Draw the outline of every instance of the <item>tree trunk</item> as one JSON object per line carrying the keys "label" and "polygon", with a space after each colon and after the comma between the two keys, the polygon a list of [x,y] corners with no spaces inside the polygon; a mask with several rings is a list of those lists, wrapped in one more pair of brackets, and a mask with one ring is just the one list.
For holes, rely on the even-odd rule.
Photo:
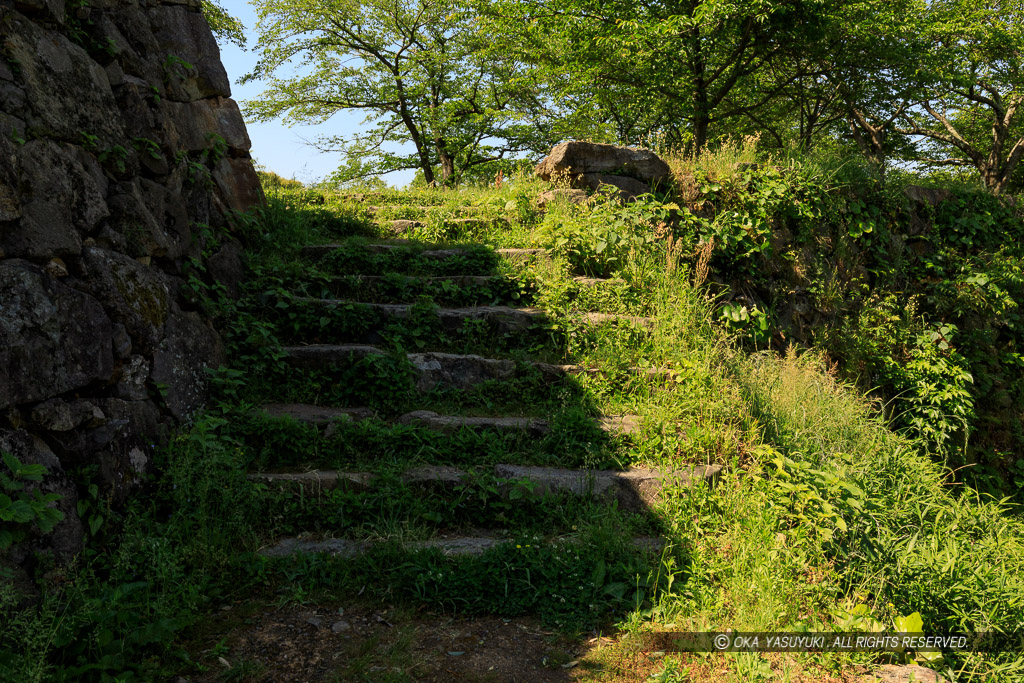
{"label": "tree trunk", "polygon": [[441,166],[442,184],[446,187],[452,187],[455,181],[455,161],[448,151],[446,141],[441,138],[435,138],[435,146]]}

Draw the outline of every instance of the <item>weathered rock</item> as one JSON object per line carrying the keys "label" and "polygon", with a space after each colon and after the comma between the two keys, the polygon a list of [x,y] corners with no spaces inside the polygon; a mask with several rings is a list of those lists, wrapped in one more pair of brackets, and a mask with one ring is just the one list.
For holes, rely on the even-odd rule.
{"label": "weathered rock", "polygon": [[424,224],[421,221],[400,219],[391,221],[390,224],[391,232],[399,235],[411,232],[417,228],[423,227]]}
{"label": "weathered rock", "polygon": [[131,355],[133,348],[131,340],[126,328],[122,323],[115,323],[113,327],[113,348],[116,358],[122,360],[126,359]]}
{"label": "weathered rock", "polygon": [[56,494],[62,497],[51,505],[63,513],[63,518],[50,533],[44,536],[35,528],[26,529],[30,535],[26,541],[8,551],[8,557],[16,563],[23,563],[33,552],[50,552],[59,560],[68,560],[82,548],[83,530],[77,514],[77,493],[74,485],[66,475],[59,459],[42,441],[23,430],[0,429],[0,451],[9,453],[25,464],[39,464],[47,468],[47,473],[41,482],[26,482],[25,492],[36,490],[43,494]]}
{"label": "weathered rock", "polygon": [[861,678],[862,683],[945,683],[946,679],[935,671],[917,665],[894,665],[888,664],[881,666],[870,674]]}
{"label": "weathered rock", "polygon": [[142,8],[128,3],[120,3],[116,0],[102,0],[114,11],[102,12],[94,21],[91,33],[99,43],[109,45],[124,75],[139,79],[152,89],[152,94],[162,100],[167,95],[164,83],[164,70],[161,65],[165,59],[152,32],[148,15]]}
{"label": "weathered rock", "polygon": [[144,205],[155,221],[157,233],[149,237],[155,241],[158,235],[164,239],[169,246],[165,254],[158,250],[148,252],[139,256],[163,257],[175,259],[187,254],[197,255],[195,251],[189,252],[192,240],[191,221],[181,198],[181,177],[176,175],[168,179],[166,185],[143,178],[138,181]]}
{"label": "weathered rock", "polygon": [[[555,365],[544,363],[518,363],[505,359],[492,359],[470,354],[466,355],[435,352],[407,354],[408,359],[416,373],[416,386],[419,391],[427,392],[440,384],[462,389],[469,389],[483,381],[509,379],[522,372],[538,372],[547,381],[556,381],[565,375],[587,372],[585,368],[569,365]],[[291,365],[296,367],[329,370],[334,366],[343,367],[368,356],[385,354],[382,350],[371,345],[308,345],[283,348]]]}
{"label": "weathered rock", "polygon": [[[457,308],[439,308],[434,311],[439,323],[443,328],[454,331],[461,329],[469,321],[481,321],[498,334],[511,334],[524,332],[547,319],[546,315],[542,310],[533,308],[515,308],[503,306],[477,306]],[[382,321],[409,319],[414,313],[413,305],[396,304],[357,303],[358,307],[370,310]],[[343,306],[354,303],[346,300],[304,299],[312,305],[327,307]],[[369,341],[376,341],[376,335],[371,332]]]}
{"label": "weathered rock", "polygon": [[17,9],[27,14],[41,14],[48,20],[59,24],[63,24],[65,20],[65,0],[15,0],[15,5]]}
{"label": "weathered rock", "polygon": [[662,470],[635,468],[623,471],[591,471],[508,465],[498,465],[495,469],[497,476],[513,480],[527,480],[533,484],[532,493],[536,495],[559,493],[570,493],[576,495],[589,495],[615,500],[626,510],[642,511],[656,500],[666,484],[689,485],[696,481],[709,480],[718,475],[722,468],[718,465]]}
{"label": "weathered rock", "polygon": [[224,289],[229,298],[236,299],[240,296],[242,283],[244,278],[244,253],[240,244],[233,240],[225,243],[217,252],[206,261],[207,272],[214,283],[219,283]]}
{"label": "weathered rock", "polygon": [[296,473],[282,473],[278,474],[268,473],[248,474],[247,478],[252,481],[283,489],[293,488],[302,490],[308,494],[314,495],[338,489],[346,491],[359,491],[366,490],[372,484],[374,477],[371,473],[361,472],[350,473],[344,472],[312,470],[308,472]]}
{"label": "weathered rock", "polygon": [[164,400],[171,415],[183,422],[190,420],[195,411],[203,404],[210,371],[222,364],[224,359],[224,350],[219,336],[208,323],[197,313],[172,310],[166,321],[165,336],[154,353],[150,379],[159,387],[163,386]]}
{"label": "weathered rock", "polygon": [[187,101],[218,96],[230,97],[230,87],[226,72],[220,60],[219,49],[206,21],[201,13],[188,11],[178,7],[159,5],[150,9],[149,13],[153,34],[158,42],[161,53],[167,55],[163,65],[169,98]]}
{"label": "weathered rock", "polygon": [[14,30],[4,34],[6,57],[20,66],[16,78],[24,94],[24,105],[20,108],[12,108],[5,102],[4,111],[26,120],[36,136],[45,136],[80,144],[84,133],[95,136],[100,147],[105,149],[117,145],[126,145],[118,116],[111,116],[110,112],[116,112],[116,105],[105,71],[82,49],[57,32],[44,30],[25,18],[15,15],[10,19]]}
{"label": "weathered rock", "polygon": [[538,165],[535,170],[535,174],[548,181],[562,177],[572,180],[581,175],[594,174],[625,176],[650,184],[667,181],[671,173],[667,164],[654,153],[647,150],[588,142],[572,141],[556,145],[547,156]]}
{"label": "weathered rock", "polygon": [[247,152],[251,145],[241,114],[236,103],[229,98],[214,98],[182,103],[163,100],[159,117],[162,139],[172,152],[199,152],[211,150],[220,155],[226,155],[229,150]]}
{"label": "weathered rock", "polygon": [[374,415],[374,411],[367,408],[338,408],[300,404],[266,404],[261,409],[272,418],[288,418],[304,423],[318,425],[326,425],[338,420],[347,421],[371,419]]}
{"label": "weathered rock", "polygon": [[425,410],[420,410],[404,414],[397,421],[402,424],[421,425],[430,429],[447,433],[455,432],[461,429],[479,429],[516,432],[524,432],[534,436],[542,436],[548,432],[549,426],[546,420],[535,418],[505,417],[472,417],[440,415],[436,412]]}
{"label": "weathered rock", "polygon": [[[142,178],[128,182],[118,183],[112,190],[108,203],[111,211],[110,227],[98,234],[98,243],[105,248],[124,252],[133,257],[147,256],[175,259],[183,255],[189,243],[191,233],[180,200],[170,199],[152,183],[143,191]],[[171,210],[169,222],[164,209],[168,204]],[[156,215],[150,210],[151,206],[157,211]]]}
{"label": "weathered rock", "polygon": [[213,179],[223,196],[228,198],[226,208],[234,211],[245,212],[251,209],[265,204],[265,199],[261,185],[250,160],[232,157],[223,159],[216,165],[213,171]]}
{"label": "weathered rock", "polygon": [[402,473],[402,481],[408,484],[419,485],[439,486],[447,488],[465,483],[467,476],[466,472],[451,466],[434,466],[411,467]]}
{"label": "weathered rock", "polygon": [[93,427],[100,426],[105,420],[105,413],[96,405],[86,400],[76,400],[66,401],[58,397],[44,402],[34,407],[30,415],[30,420],[33,425],[39,428],[50,431],[69,431],[83,425],[87,427]]}
{"label": "weathered rock", "polygon": [[92,382],[109,380],[113,371],[112,324],[101,305],[93,298],[44,275],[40,269],[18,259],[0,261],[0,408],[15,404],[41,400],[86,386]]}
{"label": "weathered rock", "polygon": [[167,444],[173,424],[170,418],[162,415],[152,401],[144,401],[124,400],[116,398],[95,399],[108,420],[119,421],[124,424],[126,432],[141,437],[140,444],[147,453]]}
{"label": "weathered rock", "polygon": [[56,278],[68,277],[69,273],[66,265],[61,258],[57,257],[50,260],[44,267],[44,271],[49,277]]}
{"label": "weathered rock", "polygon": [[949,189],[941,188],[930,188],[914,185],[910,185],[905,188],[904,193],[910,200],[924,205],[935,206],[949,198],[951,193]]}
{"label": "weathered rock", "polygon": [[75,147],[46,140],[33,140],[18,149],[18,165],[21,177],[20,224],[0,231],[0,245],[9,256],[43,260],[56,256],[77,255],[81,250],[82,236],[91,232],[98,223],[110,214],[105,201],[107,181],[94,158]]}
{"label": "weathered rock", "polygon": [[587,202],[589,196],[585,190],[579,189],[558,188],[546,191],[540,194],[537,200],[538,207],[542,209],[546,208],[549,204],[561,201],[572,204],[583,204]]}
{"label": "weathered rock", "polygon": [[18,159],[13,145],[8,139],[7,133],[0,120],[0,223],[17,220],[21,215],[21,210],[18,186]]}
{"label": "weathered rock", "polygon": [[164,326],[170,312],[171,298],[167,285],[155,270],[142,265],[132,258],[113,251],[93,247],[84,249],[82,261],[92,293],[111,314],[115,322],[123,324],[131,337],[133,346],[143,353],[151,353],[163,336]]}
{"label": "weathered rock", "polygon": [[149,393],[146,385],[151,370],[150,363],[144,356],[134,355],[121,365],[117,372],[116,379],[117,383],[115,391],[118,398],[135,401],[149,399]]}
{"label": "weathered rock", "polygon": [[604,185],[615,188],[615,193],[622,199],[630,200],[647,193],[651,193],[651,187],[645,183],[630,177],[614,175],[605,175],[593,173],[580,175],[577,183],[593,191],[600,191]]}

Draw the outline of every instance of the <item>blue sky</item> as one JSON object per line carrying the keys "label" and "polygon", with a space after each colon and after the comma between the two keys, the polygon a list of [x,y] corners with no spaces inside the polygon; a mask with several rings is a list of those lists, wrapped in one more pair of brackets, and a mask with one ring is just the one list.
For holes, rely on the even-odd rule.
{"label": "blue sky", "polygon": [[[289,127],[279,121],[264,123],[246,122],[252,145],[252,155],[259,164],[281,176],[307,182],[319,180],[336,169],[340,161],[338,154],[323,154],[303,141],[316,139],[320,134],[347,135],[359,129],[364,114],[360,112],[339,112],[324,124],[313,126],[296,125]],[[241,104],[245,100],[258,98],[264,89],[264,84],[257,82],[240,85],[236,82],[256,65],[258,55],[251,50],[257,42],[253,29],[256,23],[255,12],[247,0],[221,0],[220,4],[233,16],[239,19],[247,29],[248,47],[243,50],[232,44],[221,44],[221,57],[231,83],[233,97]],[[390,185],[403,186],[413,178],[413,171],[390,173],[385,179]]]}

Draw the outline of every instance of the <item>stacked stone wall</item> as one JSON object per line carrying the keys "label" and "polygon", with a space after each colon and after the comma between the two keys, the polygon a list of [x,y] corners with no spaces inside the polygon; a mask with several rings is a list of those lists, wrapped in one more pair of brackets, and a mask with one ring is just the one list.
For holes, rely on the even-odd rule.
{"label": "stacked stone wall", "polygon": [[208,370],[221,364],[224,349],[216,332],[182,290],[188,276],[197,272],[234,290],[241,275],[241,249],[230,238],[232,216],[261,204],[264,199],[249,155],[250,143],[215,42],[195,0],[0,0],[0,450],[48,468],[50,474],[36,487],[59,496],[64,519],[51,534],[36,533],[0,554],[2,564],[24,566],[43,553],[66,559],[80,549],[84,531],[76,513],[76,474],[90,473],[104,483],[103,498],[117,501],[137,490],[153,454],[175,426],[187,422],[204,401]]}

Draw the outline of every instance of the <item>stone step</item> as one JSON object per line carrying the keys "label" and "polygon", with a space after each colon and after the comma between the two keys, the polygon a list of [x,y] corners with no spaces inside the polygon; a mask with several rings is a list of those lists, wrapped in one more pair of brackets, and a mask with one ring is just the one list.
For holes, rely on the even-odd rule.
{"label": "stone step", "polygon": [[[406,204],[404,205],[370,205],[364,208],[369,215],[374,216],[386,212],[417,212],[423,214],[442,209],[444,205],[416,205]],[[468,216],[481,213],[483,209],[482,207],[467,205],[461,205],[454,208],[456,213]]]}
{"label": "stone step", "polygon": [[441,276],[408,276],[404,275],[400,277],[375,275],[350,275],[334,278],[339,282],[350,282],[356,284],[370,286],[405,282],[426,285],[439,285],[448,283],[464,287],[482,287],[504,282],[511,278],[501,275],[463,275]]}
{"label": "stone step", "polygon": [[[367,552],[376,544],[370,541],[359,541],[335,538],[318,540],[312,538],[291,537],[280,540],[272,546],[266,547],[258,551],[261,556],[273,558],[280,558],[303,554],[325,554],[341,558],[352,558]],[[433,549],[440,550],[445,557],[478,556],[495,547],[512,542],[508,537],[495,534],[468,536],[444,536],[424,541],[403,543],[403,547],[410,552]],[[652,537],[634,537],[632,541],[637,550],[644,552],[659,552],[664,545],[663,539]],[[566,543],[577,542],[574,537],[562,537],[548,542],[555,543]]]}
{"label": "stone step", "polygon": [[[430,410],[417,410],[402,415],[395,421],[399,424],[416,425],[439,432],[450,433],[463,429],[477,429],[504,432],[524,432],[536,436],[542,436],[550,432],[550,423],[545,419],[526,417],[483,417],[442,415]],[[288,417],[307,424],[318,425],[330,424],[338,420],[364,420],[374,416],[374,411],[367,408],[332,408],[301,404],[266,404],[261,409],[271,417]],[[641,423],[640,417],[635,415],[597,417],[594,422],[602,429],[608,432],[629,435],[638,431]]]}
{"label": "stone step", "polygon": [[[561,365],[535,362],[518,362],[507,359],[492,359],[473,354],[454,354],[439,352],[423,352],[406,354],[416,374],[416,386],[419,391],[426,392],[441,384],[467,390],[484,381],[512,379],[518,375],[522,364],[536,369],[546,381],[555,382],[569,375],[586,375],[601,376],[606,372],[601,369],[568,364]],[[324,370],[339,366],[347,366],[363,358],[374,355],[386,355],[385,351],[375,346],[362,344],[343,345],[313,345],[284,347],[284,351],[289,362],[295,367]],[[669,381],[672,376],[672,370],[652,368],[632,368],[630,373],[656,381]]]}
{"label": "stone step", "polygon": [[372,418],[375,414],[372,409],[360,407],[354,408],[344,408],[324,407],[305,404],[272,403],[263,405],[262,410],[270,416],[277,418],[288,417],[300,422],[311,424],[327,424],[338,420],[351,421],[359,421]]}
{"label": "stone step", "polygon": [[[406,354],[416,375],[416,386],[419,391],[426,392],[442,384],[459,389],[467,390],[485,381],[511,379],[520,374],[523,364],[536,369],[546,381],[555,382],[569,374],[585,372],[581,367],[567,365],[556,365],[536,362],[520,364],[508,359],[493,359],[471,354],[454,354],[439,352],[423,352]],[[353,344],[349,345],[316,345],[285,347],[284,351],[290,363],[297,367],[326,370],[339,366],[347,366],[363,358],[374,355],[385,355],[384,351],[374,346]]]}
{"label": "stone step", "polygon": [[[306,245],[300,252],[302,257],[309,260],[317,260],[336,250],[358,248],[372,253],[383,254],[418,248],[423,243],[399,239],[393,239],[386,242],[365,244],[356,247],[352,245],[338,244]],[[443,260],[462,256],[469,252],[481,252],[480,247],[451,247],[417,250],[417,255],[425,259]],[[502,248],[492,250],[497,256],[516,261],[525,261],[534,258],[547,258],[547,253],[546,249],[523,248]]]}
{"label": "stone step", "polygon": [[595,287],[605,285],[619,285],[624,283],[624,281],[618,278],[595,278],[583,276],[574,276],[572,279],[574,283],[582,286]]}
{"label": "stone step", "polygon": [[[665,486],[690,487],[701,481],[712,482],[722,471],[722,465],[696,465],[668,469],[646,468],[631,468],[623,471],[566,469],[504,464],[493,467],[492,473],[498,479],[507,481],[504,487],[506,493],[514,489],[524,492],[515,482],[529,483],[527,495],[566,494],[578,496],[590,496],[610,502],[614,501],[623,509],[635,512],[642,512],[656,502]],[[299,488],[310,496],[339,489],[346,491],[365,491],[373,485],[376,476],[368,472],[342,472],[330,470],[313,470],[299,473],[252,473],[246,476],[252,481],[282,488]],[[470,474],[457,468],[448,466],[423,466],[407,469],[402,475],[401,480],[412,485],[453,486],[467,480]]]}
{"label": "stone step", "polygon": [[[435,308],[434,312],[443,328],[450,331],[460,330],[467,321],[485,321],[496,334],[510,334],[524,332],[549,320],[547,313],[539,308],[518,308],[503,306],[473,306],[454,308]],[[367,303],[342,299],[317,299],[297,296],[296,301],[327,307],[348,306],[356,305],[371,310],[382,320],[406,320],[411,319],[415,306],[407,304]],[[577,314],[591,324],[598,325],[625,321],[648,328],[654,327],[654,319],[637,316],[592,312],[581,312]]]}

